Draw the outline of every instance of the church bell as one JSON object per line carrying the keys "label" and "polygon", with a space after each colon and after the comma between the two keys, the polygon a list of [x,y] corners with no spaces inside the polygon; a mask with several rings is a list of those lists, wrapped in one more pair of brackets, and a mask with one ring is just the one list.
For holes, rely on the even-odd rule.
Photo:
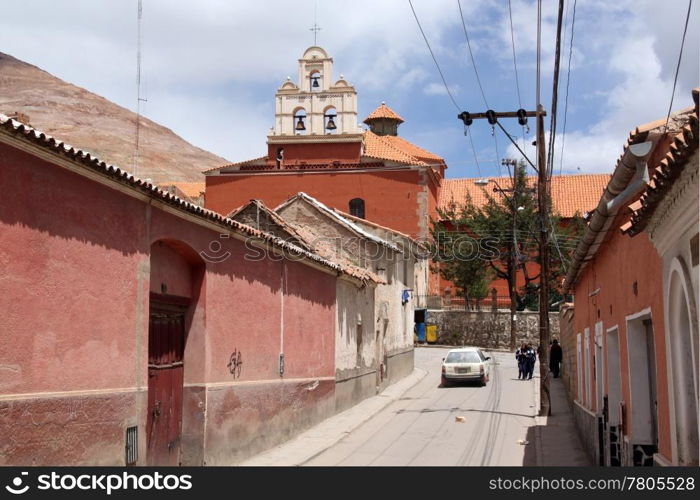
{"label": "church bell", "polygon": [[299,116],[298,119],[297,123],[295,127],[295,130],[299,131],[303,131],[307,129],[306,128],[303,121],[303,117]]}
{"label": "church bell", "polygon": [[334,121],[333,116],[334,115],[330,115],[329,117],[328,115],[328,120],[327,122],[326,129],[331,130],[335,130],[337,127]]}

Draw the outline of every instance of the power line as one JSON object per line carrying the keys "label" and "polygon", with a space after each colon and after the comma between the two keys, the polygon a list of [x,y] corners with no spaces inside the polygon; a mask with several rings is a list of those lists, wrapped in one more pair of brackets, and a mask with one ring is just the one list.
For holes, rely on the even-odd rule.
{"label": "power line", "polygon": [[508,0],[508,7],[509,13],[510,27],[512,47],[514,68],[516,85],[517,92],[518,98],[519,108],[522,108],[521,96],[519,84],[519,80],[516,59],[516,53],[514,41],[514,35],[512,15],[511,0]]}
{"label": "power line", "polygon": [[553,79],[552,100],[550,126],[550,133],[547,160],[547,167],[546,174],[548,178],[552,176],[554,149],[556,133],[557,111],[558,92],[561,46],[561,37],[563,17],[564,7],[564,0],[559,0],[558,18],[556,35],[555,62]]}
{"label": "power line", "polygon": [[671,100],[664,129],[666,132],[668,128],[668,123],[670,116],[674,98],[678,76],[681,62],[684,44],[686,36],[689,19],[691,11],[692,4],[692,0],[689,0],[687,13],[686,17],[684,30],[678,60],[677,66],[675,74]]}
{"label": "power line", "polygon": [[574,33],[576,10],[576,4],[577,0],[574,0],[571,27],[570,42],[567,71],[567,80],[565,96],[565,104],[563,125],[562,134],[562,141],[560,157],[560,163],[559,176],[562,172],[563,164],[565,136],[566,127],[567,123],[568,101],[570,78],[571,61],[572,57]]}
{"label": "power line", "polygon": [[443,73],[439,65],[427,38],[421,25],[415,10],[412,4],[411,0],[407,0],[410,6],[417,24],[425,42],[433,60],[439,73],[448,95],[455,107],[460,111],[461,110],[447,84]]}
{"label": "power line", "polygon": [[[410,6],[415,19],[421,33],[443,83],[448,96],[458,111],[461,111],[461,107],[457,103],[451,91],[450,90],[443,73],[431,47],[413,6],[411,0],[407,0]],[[465,135],[468,135],[479,175],[480,178],[482,175],[480,165],[477,156],[476,148],[475,148],[471,134],[467,127]]]}
{"label": "power line", "polygon": [[460,0],[457,0],[458,5],[463,28],[472,64],[481,93],[483,99],[487,109],[489,108],[481,82],[479,76],[475,61],[471,47],[466,26],[466,23],[465,23]]}
{"label": "power line", "polygon": [[501,166],[500,156],[498,146],[497,136],[494,131],[493,135],[494,141],[497,164],[499,174],[499,178],[502,175]]}
{"label": "power line", "polygon": [[481,179],[482,175],[479,162],[477,156],[476,150],[473,141],[469,128],[467,128],[467,135],[468,135],[471,146],[479,175]]}

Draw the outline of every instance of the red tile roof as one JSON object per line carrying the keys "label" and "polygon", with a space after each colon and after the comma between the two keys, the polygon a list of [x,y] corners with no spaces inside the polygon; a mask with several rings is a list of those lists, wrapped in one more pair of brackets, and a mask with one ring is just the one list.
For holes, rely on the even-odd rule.
{"label": "red tile roof", "polygon": [[[692,91],[695,102],[695,108],[689,113],[685,115],[679,115],[682,125],[679,130],[671,131],[670,141],[666,143],[660,159],[652,171],[650,180],[639,200],[629,206],[632,213],[631,219],[621,229],[632,237],[644,230],[659,204],[688,164],[689,157],[698,150],[698,136],[699,132],[698,113],[698,96],[700,89],[696,88]],[[659,129],[666,126],[665,120],[657,125]]]}
{"label": "red tile roof", "polygon": [[262,156],[252,159],[248,160],[224,165],[216,167],[203,171],[204,174],[228,168],[233,168],[237,167],[240,168],[248,166],[257,167],[261,169],[265,169],[266,167],[273,168],[274,164],[268,161],[268,156]]}
{"label": "red tile roof", "polygon": [[437,155],[415,145],[398,136],[380,136],[370,131],[366,131],[363,140],[364,147],[363,156],[378,159],[411,165],[430,166],[445,166],[444,159]]}
{"label": "red tile roof", "polygon": [[368,124],[371,120],[376,119],[386,118],[395,120],[401,123],[405,121],[402,118],[392,110],[382,101],[381,105],[368,115],[364,122]]}
{"label": "red tile roof", "polygon": [[168,184],[164,185],[165,186],[169,185],[174,186],[187,196],[191,198],[197,198],[205,192],[205,182],[173,182]]}
{"label": "red tile roof", "polygon": [[[595,208],[610,178],[610,174],[584,174],[580,175],[572,175],[552,176],[550,187],[554,212],[561,217],[573,217],[577,212],[581,215]],[[483,206],[487,201],[487,195],[493,195],[494,179],[502,189],[507,189],[511,187],[512,179],[508,177],[492,179],[487,186],[480,186],[475,183],[478,179],[474,178],[460,179],[443,179],[438,205],[441,210],[448,210],[451,204],[462,205],[468,194],[475,206]],[[528,184],[534,186],[536,181],[536,177],[528,177]]]}

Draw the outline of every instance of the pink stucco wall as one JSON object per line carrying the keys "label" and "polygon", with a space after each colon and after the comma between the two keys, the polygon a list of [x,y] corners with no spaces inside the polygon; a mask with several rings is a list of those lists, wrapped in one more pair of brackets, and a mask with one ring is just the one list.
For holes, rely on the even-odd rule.
{"label": "pink stucco wall", "polygon": [[[273,260],[245,260],[245,244],[233,238],[220,239],[218,228],[201,225],[4,144],[0,143],[0,306],[0,430],[0,464],[123,464],[125,426],[139,425],[144,459],[147,378],[149,290],[160,294],[164,283],[168,294],[192,297],[186,328],[183,456],[188,463],[205,463],[211,455],[218,464],[268,445],[284,433],[281,426],[268,428],[264,439],[253,433],[256,420],[282,410],[279,400],[299,405],[289,429],[301,428],[331,411],[333,390],[327,381],[320,384],[324,390],[300,392],[289,388],[306,387],[313,378],[334,377],[335,276],[297,262]],[[210,250],[210,242],[219,240],[231,256],[220,263],[205,262],[198,254]],[[220,427],[233,435],[245,428],[247,449],[239,443],[217,440]],[[227,365],[234,348],[243,355],[240,377],[233,377]],[[218,416],[204,410],[222,393],[229,399]],[[278,374],[278,360],[284,327],[285,377]],[[293,399],[279,399],[281,391]]]}
{"label": "pink stucco wall", "polygon": [[[604,363],[604,386],[606,394],[610,377],[620,377],[622,393],[627,409],[626,436],[632,431],[632,413],[634,409],[631,400],[629,354],[626,318],[649,308],[653,327],[656,359],[655,368],[657,393],[658,433],[659,452],[667,458],[671,457],[669,403],[661,270],[661,261],[647,234],[643,233],[631,238],[615,229],[623,222],[613,223],[609,237],[583,271],[575,285],[574,337],[579,332],[584,342],[584,329],[589,328],[591,333],[589,347],[591,355],[595,352],[595,324],[600,320],[603,324],[603,350],[607,353],[607,337],[604,333],[610,328],[618,326],[620,349],[620,374],[609,374]],[[598,411],[595,380],[593,380],[591,393],[593,404],[591,410]],[[583,401],[583,395],[578,395],[577,400]],[[592,359],[591,367],[594,371],[594,363]]]}

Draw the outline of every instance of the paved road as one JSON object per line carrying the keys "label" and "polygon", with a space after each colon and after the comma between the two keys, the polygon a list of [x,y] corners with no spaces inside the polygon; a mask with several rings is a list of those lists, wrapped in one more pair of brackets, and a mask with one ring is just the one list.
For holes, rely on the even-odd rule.
{"label": "paved road", "polygon": [[[535,385],[540,379],[522,381],[517,379],[517,368],[513,354],[507,353],[486,353],[492,356],[491,377],[486,387],[466,384],[444,388],[439,387],[441,359],[448,351],[438,348],[420,348],[415,350],[415,365],[427,371],[428,375],[399,398],[333,446],[309,461],[305,465],[405,466],[425,465],[518,466],[523,464],[527,447],[517,441],[526,439],[527,429],[535,424]],[[455,421],[458,416],[464,416],[464,422]]]}

